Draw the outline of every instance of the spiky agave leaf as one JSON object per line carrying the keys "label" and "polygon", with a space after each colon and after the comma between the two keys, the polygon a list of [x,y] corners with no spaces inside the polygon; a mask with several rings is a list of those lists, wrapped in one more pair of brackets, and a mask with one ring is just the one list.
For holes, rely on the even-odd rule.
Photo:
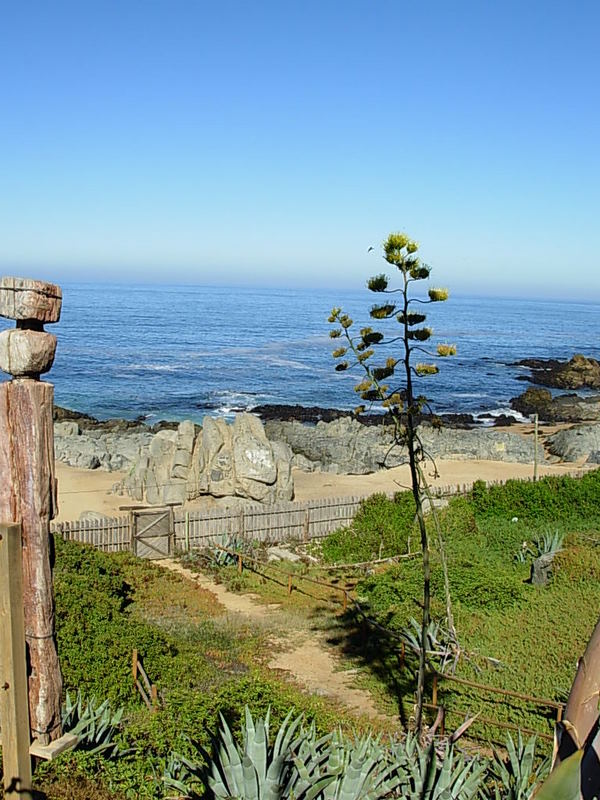
{"label": "spiky agave leaf", "polygon": [[[581,800],[581,773],[584,750],[580,749],[559,763],[535,794],[535,800]],[[588,797],[598,797],[598,792],[591,791]]]}

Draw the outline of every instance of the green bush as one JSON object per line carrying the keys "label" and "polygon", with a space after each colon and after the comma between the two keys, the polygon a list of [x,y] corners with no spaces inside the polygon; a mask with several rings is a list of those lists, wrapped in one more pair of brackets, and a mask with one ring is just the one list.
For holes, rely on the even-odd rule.
{"label": "green bush", "polygon": [[509,480],[504,485],[488,486],[482,481],[476,481],[470,494],[476,517],[493,516],[510,519],[514,517],[525,520],[543,521],[547,523],[554,523],[560,520],[586,520],[600,525],[600,508],[598,501],[600,494],[600,470],[594,470],[577,479],[569,476],[551,476],[545,477],[536,482]]}
{"label": "green bush", "polygon": [[56,559],[54,574],[57,637],[64,687],[82,691],[85,695],[108,699],[115,704],[131,703],[131,657],[134,648],[150,663],[156,663],[161,657],[173,655],[173,648],[160,630],[134,617],[129,610],[132,600],[132,588],[125,579],[122,564],[127,555],[111,555],[55,537]]}
{"label": "green bush", "polygon": [[[327,563],[356,562],[373,560],[405,553],[408,547],[408,540],[413,531],[415,512],[414,501],[410,492],[397,493],[392,500],[382,493],[375,494],[363,501],[350,526],[336,531],[325,538],[322,543],[323,557]],[[412,540],[417,541],[415,532]]]}

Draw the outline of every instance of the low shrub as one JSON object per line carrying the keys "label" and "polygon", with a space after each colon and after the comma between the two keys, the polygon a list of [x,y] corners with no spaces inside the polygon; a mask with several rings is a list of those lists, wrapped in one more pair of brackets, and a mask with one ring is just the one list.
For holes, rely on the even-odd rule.
{"label": "low shrub", "polygon": [[[372,495],[363,501],[350,526],[336,531],[325,538],[322,543],[322,552],[324,560],[328,563],[353,562],[367,561],[407,553],[409,536],[413,533],[415,512],[414,501],[410,492],[402,492],[396,494],[392,500],[382,493]],[[416,531],[413,536],[413,541],[417,541]]]}

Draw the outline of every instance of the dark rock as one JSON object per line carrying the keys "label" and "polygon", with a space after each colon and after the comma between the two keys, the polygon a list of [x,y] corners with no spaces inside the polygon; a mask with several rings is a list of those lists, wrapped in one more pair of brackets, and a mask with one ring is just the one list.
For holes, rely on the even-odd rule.
{"label": "dark rock", "polygon": [[512,425],[518,423],[517,419],[512,415],[500,414],[494,418],[494,427],[503,427]]}
{"label": "dark rock", "polygon": [[[346,418],[356,419],[359,423],[366,426],[385,425],[391,424],[390,414],[380,413],[363,414],[356,416],[353,411],[312,406],[265,404],[252,408],[249,412],[258,416],[264,421],[295,422],[301,422],[305,424],[316,424],[320,422],[332,422],[339,419]],[[443,414],[438,416],[446,427],[459,428],[469,428],[477,424],[472,414]],[[431,421],[434,415],[422,415],[421,421]]]}
{"label": "dark rock", "polygon": [[92,423],[97,423],[98,421],[93,417],[84,413],[68,409],[55,405],[53,411],[53,420],[56,422],[68,421],[72,420],[77,421],[88,421]]}
{"label": "dark rock", "polygon": [[[55,422],[70,421],[75,421],[79,423],[81,430],[96,430],[111,433],[137,432],[142,433],[150,432],[155,433],[161,430],[177,430],[179,423],[161,420],[150,426],[145,421],[145,416],[139,416],[133,420],[119,418],[100,420],[88,414],[60,407],[55,405],[53,417]],[[196,426],[198,432],[201,426]]]}
{"label": "dark rock", "polygon": [[526,416],[532,416],[537,413],[540,419],[549,422],[572,422],[595,421],[600,420],[600,396],[582,397],[574,393],[560,395],[553,397],[548,389],[529,388],[522,394],[510,401],[511,408]]}
{"label": "dark rock", "polygon": [[588,358],[581,354],[576,354],[567,362],[551,359],[524,359],[516,363],[516,366],[523,366],[531,369],[531,377],[519,376],[519,380],[528,380],[534,384],[563,389],[600,388],[600,362],[592,358]]}

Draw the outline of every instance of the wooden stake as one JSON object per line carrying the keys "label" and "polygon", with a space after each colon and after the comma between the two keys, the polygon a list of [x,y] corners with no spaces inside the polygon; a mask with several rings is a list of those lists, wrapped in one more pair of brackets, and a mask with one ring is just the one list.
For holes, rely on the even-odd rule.
{"label": "wooden stake", "polygon": [[432,694],[432,705],[437,707],[438,701],[438,677],[435,673],[433,677]]}
{"label": "wooden stake", "polygon": [[14,524],[0,524],[0,721],[2,729],[2,755],[5,797],[13,799],[24,798],[31,800],[32,796],[31,762],[29,753],[30,741],[24,618],[21,553],[21,527]]}
{"label": "wooden stake", "polygon": [[137,687],[138,665],[138,652],[135,648],[132,653],[132,673],[134,693],[135,693]]}
{"label": "wooden stake", "polygon": [[242,575],[243,565],[243,561],[242,556],[240,553],[238,556],[238,574]]}
{"label": "wooden stake", "polygon": [[538,474],[538,415],[537,412],[534,416],[534,465],[533,480],[537,482]]}

